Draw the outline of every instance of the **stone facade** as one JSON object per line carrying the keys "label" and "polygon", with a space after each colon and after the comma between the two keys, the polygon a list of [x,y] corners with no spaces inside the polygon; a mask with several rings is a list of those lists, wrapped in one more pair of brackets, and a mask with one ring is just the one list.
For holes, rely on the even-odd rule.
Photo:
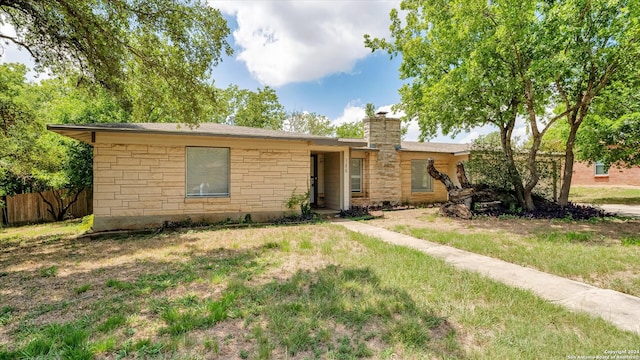
{"label": "stone facade", "polygon": [[400,203],[401,199],[400,156],[399,150],[401,141],[401,134],[400,119],[388,118],[383,114],[377,116],[364,119],[364,130],[368,148],[371,149],[368,158],[366,175],[368,176],[368,201],[370,205],[377,205],[386,202],[394,204]]}
{"label": "stone facade", "polygon": [[[433,157],[439,169],[455,179],[455,162],[468,158],[463,151],[446,146],[419,145],[401,142],[401,120],[379,115],[364,120],[365,140],[337,139],[215,124],[203,124],[203,130],[182,129],[174,124],[129,124],[106,126],[91,126],[53,125],[53,131],[94,145],[94,231],[158,227],[168,222],[188,220],[214,222],[228,219],[239,220],[250,214],[253,221],[265,221],[282,216],[290,211],[285,204],[293,193],[303,193],[310,189],[311,169],[314,165],[312,159],[319,159],[317,171],[319,204],[333,210],[346,209],[353,205],[376,205],[446,201],[447,193],[442,184],[434,182],[433,191],[420,189],[413,193],[411,187],[411,160]],[[187,196],[187,147],[229,148],[228,196]],[[350,163],[353,158],[362,159],[362,170],[360,191],[350,192]],[[206,176],[227,176],[214,172]]]}
{"label": "stone facade", "polygon": [[461,155],[455,156],[450,153],[415,151],[408,151],[401,148],[401,120],[393,118],[387,118],[383,113],[373,117],[364,119],[365,139],[367,143],[367,149],[352,150],[351,158],[361,158],[363,163],[363,178],[362,183],[363,191],[359,193],[352,193],[351,204],[358,206],[376,206],[386,204],[399,204],[403,203],[420,204],[447,201],[448,194],[443,184],[437,181],[433,182],[433,191],[427,192],[412,192],[411,185],[411,160],[425,160],[429,158],[434,158],[436,168],[448,174],[453,181],[457,181],[455,175],[457,162],[467,160],[469,155]]}
{"label": "stone facade", "polygon": [[139,144],[94,144],[94,188],[95,230],[149,227],[159,226],[165,221],[177,221],[189,218],[193,220],[221,221],[227,218],[238,219],[250,214],[255,222],[281,216],[286,212],[285,201],[292,195],[292,191],[303,192],[307,189],[309,176],[309,151],[305,147],[288,145],[289,149],[230,147],[230,193],[228,197],[186,197],[185,174],[185,158],[186,146],[166,146]]}

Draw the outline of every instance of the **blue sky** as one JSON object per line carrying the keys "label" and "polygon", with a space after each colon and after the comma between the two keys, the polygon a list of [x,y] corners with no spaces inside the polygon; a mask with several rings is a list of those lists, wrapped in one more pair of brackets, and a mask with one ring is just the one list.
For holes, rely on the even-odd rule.
{"label": "blue sky", "polygon": [[[252,90],[265,86],[270,86],[275,89],[280,100],[287,110],[307,111],[325,115],[336,124],[361,120],[364,116],[365,103],[373,103],[379,109],[386,110],[399,101],[398,89],[401,85],[398,74],[401,58],[392,59],[384,52],[373,53],[364,46],[363,34],[367,33],[375,37],[389,37],[389,13],[392,8],[399,6],[399,0],[209,0],[209,5],[220,9],[225,17],[232,32],[228,40],[234,49],[233,56],[224,58],[223,62],[212,71],[217,87],[225,87],[232,84]],[[0,58],[4,62],[24,62],[31,66],[27,52],[7,48]],[[432,140],[443,142],[468,142],[482,133],[488,133],[488,128],[461,134],[454,139],[444,136],[439,136]],[[412,124],[405,140],[416,140],[418,136],[417,124]]]}

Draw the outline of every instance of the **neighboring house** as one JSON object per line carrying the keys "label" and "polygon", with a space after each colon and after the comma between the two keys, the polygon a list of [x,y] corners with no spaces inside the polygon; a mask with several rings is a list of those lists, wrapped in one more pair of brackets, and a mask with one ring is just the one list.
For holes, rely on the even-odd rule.
{"label": "neighboring house", "polygon": [[347,209],[354,205],[368,205],[439,202],[447,199],[446,189],[427,174],[426,159],[434,157],[436,167],[455,180],[455,164],[468,158],[469,145],[408,142],[401,142],[400,120],[380,115],[365,119],[365,139],[343,139],[210,123],[205,123],[193,128],[184,125],[152,123],[136,124],[48,125],[49,130],[94,145],[94,231],[162,226],[165,221],[196,220],[217,221],[242,218],[249,213],[254,221],[265,221],[282,216],[287,210],[285,203],[295,193],[309,192],[312,205],[334,210]]}
{"label": "neighboring house", "polygon": [[617,185],[634,186],[640,186],[640,167],[637,166],[629,168],[620,168],[613,166],[607,169],[604,164],[598,162],[591,164],[576,162],[573,169],[572,185],[609,185],[613,186]]}

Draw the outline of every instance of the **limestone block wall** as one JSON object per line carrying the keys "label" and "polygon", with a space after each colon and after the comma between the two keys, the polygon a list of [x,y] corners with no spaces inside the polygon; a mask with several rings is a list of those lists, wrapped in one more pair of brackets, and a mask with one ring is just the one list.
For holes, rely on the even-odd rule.
{"label": "limestone block wall", "polygon": [[401,198],[400,161],[400,154],[398,150],[401,140],[400,119],[388,118],[382,116],[375,117],[364,119],[365,137],[368,141],[368,145],[372,150],[369,157],[368,167],[369,199],[370,204],[377,204],[386,201],[393,203],[399,203]]}
{"label": "limestone block wall", "polygon": [[253,148],[245,146],[224,146],[230,148],[230,195],[226,197],[186,198],[185,177],[186,145],[122,144],[96,143],[94,147],[94,230],[150,227],[161,225],[165,220],[176,221],[190,217],[194,220],[203,219],[213,221],[241,217],[248,213],[252,215],[252,219],[259,221],[261,217],[276,217],[288,209],[283,205],[295,189],[297,193],[303,193],[307,190],[310,173],[308,148],[290,145],[286,148]]}

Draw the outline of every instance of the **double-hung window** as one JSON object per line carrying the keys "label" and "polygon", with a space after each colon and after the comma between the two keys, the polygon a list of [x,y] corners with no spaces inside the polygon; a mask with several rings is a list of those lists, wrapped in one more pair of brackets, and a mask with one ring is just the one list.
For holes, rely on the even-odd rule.
{"label": "double-hung window", "polygon": [[427,160],[411,160],[411,192],[433,192],[433,178],[429,174],[427,170]]}
{"label": "double-hung window", "polygon": [[197,147],[186,147],[186,197],[229,197],[229,164],[230,156],[229,148]]}
{"label": "double-hung window", "polygon": [[351,160],[351,168],[350,166],[351,173],[351,192],[357,193],[361,193],[363,191],[362,180],[363,159],[357,158]]}

